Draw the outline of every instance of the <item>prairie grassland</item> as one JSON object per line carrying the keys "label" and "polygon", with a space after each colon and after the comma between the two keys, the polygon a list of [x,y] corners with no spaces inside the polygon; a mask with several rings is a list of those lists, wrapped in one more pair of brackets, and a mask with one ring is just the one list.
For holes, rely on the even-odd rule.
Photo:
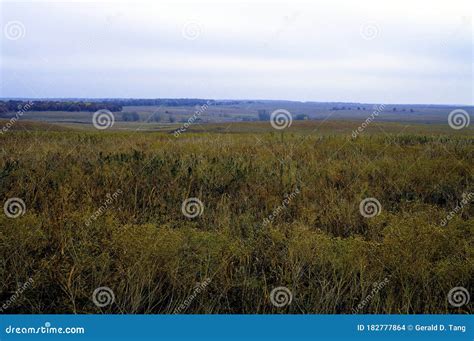
{"label": "prairie grassland", "polygon": [[[406,127],[394,124],[371,124],[371,129],[352,140],[350,133],[358,124],[343,122],[295,124],[283,133],[262,128],[257,124],[225,126],[197,126],[177,138],[166,132],[77,131],[69,129],[16,129],[0,136],[0,192],[3,204],[8,198],[22,198],[27,210],[16,219],[0,214],[0,304],[10,299],[20,285],[32,278],[32,285],[12,301],[4,312],[17,313],[172,313],[178,308],[183,313],[469,313],[473,303],[456,308],[449,304],[447,294],[453,287],[463,287],[472,291],[474,274],[473,261],[474,204],[466,203],[444,224],[446,218],[474,188],[474,140],[471,128],[460,133],[445,127],[424,125]],[[282,307],[275,306],[270,299],[271,290],[281,286],[289,288],[293,302]],[[114,302],[103,307],[93,304],[93,291],[100,287],[109,287],[115,295]],[[182,213],[182,202],[188,198],[198,198],[203,205],[201,214],[191,219]],[[362,216],[359,205],[364,198],[376,198],[380,203],[379,214],[370,218]],[[374,293],[374,284],[386,283]]]}

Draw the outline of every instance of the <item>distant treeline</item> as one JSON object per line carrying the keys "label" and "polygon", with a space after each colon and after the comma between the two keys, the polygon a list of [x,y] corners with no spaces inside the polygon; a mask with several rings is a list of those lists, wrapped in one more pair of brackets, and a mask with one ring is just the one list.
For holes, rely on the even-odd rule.
{"label": "distant treeline", "polygon": [[161,99],[86,99],[78,100],[80,99],[42,100],[36,100],[32,101],[26,100],[8,100],[0,101],[0,113],[9,112],[15,112],[23,109],[27,104],[32,107],[31,110],[36,111],[61,111],[74,112],[83,111],[94,112],[101,109],[106,109],[115,112],[121,111],[124,106],[164,106],[168,107],[206,105],[233,105],[257,103],[256,101],[240,100],[231,101],[227,100],[218,101],[205,99],[190,99],[186,98],[180,99],[168,99],[165,98]]}
{"label": "distant treeline", "polygon": [[24,111],[30,110],[35,111],[55,111],[78,112],[80,111],[93,112],[97,111],[101,109],[106,109],[114,112],[118,112],[122,110],[122,105],[111,102],[85,102],[79,101],[75,102],[71,101],[26,101],[10,100],[8,101],[0,101],[0,113]]}
{"label": "distant treeline", "polygon": [[179,99],[169,99],[164,98],[160,99],[109,99],[105,100],[120,104],[124,106],[163,106],[174,107],[178,106],[215,105],[232,105],[253,104],[261,102],[250,100],[222,100],[200,99],[185,98]]}
{"label": "distant treeline", "polygon": [[[366,108],[367,107],[356,106],[358,107],[353,107],[347,106],[349,107],[344,106],[338,107],[339,106],[335,106],[330,109],[334,111],[341,110],[364,110],[365,112]],[[409,108],[401,108],[397,109],[397,107],[393,107],[391,110],[394,112],[399,111],[406,112],[408,109]],[[415,112],[413,108],[411,108],[408,110],[412,113]],[[370,107],[369,110],[371,110]]]}
{"label": "distant treeline", "polygon": [[185,98],[167,98],[145,99],[138,99],[116,98],[118,99],[110,98],[104,99],[82,99],[82,102],[86,100],[92,102],[98,101],[99,102],[110,102],[119,104],[123,106],[171,106],[169,107],[178,106],[182,106],[211,105],[231,105],[254,104],[261,103],[261,101],[249,100],[217,100],[207,99]]}
{"label": "distant treeline", "polygon": [[169,107],[178,106],[191,106],[208,104],[215,104],[215,100],[199,99],[189,99],[183,98],[185,99],[125,99],[109,100],[115,103],[125,106],[171,106]]}

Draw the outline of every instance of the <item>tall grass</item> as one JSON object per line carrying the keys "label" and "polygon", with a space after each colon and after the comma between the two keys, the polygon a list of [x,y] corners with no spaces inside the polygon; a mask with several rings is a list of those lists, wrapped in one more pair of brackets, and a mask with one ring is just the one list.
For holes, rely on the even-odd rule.
{"label": "tall grass", "polygon": [[[455,309],[446,300],[450,288],[462,286],[472,291],[474,211],[472,203],[467,205],[444,227],[440,223],[462,198],[462,194],[473,192],[474,140],[471,136],[421,133],[364,135],[353,141],[347,134],[303,134],[296,131],[282,137],[271,133],[187,133],[177,138],[165,133],[73,132],[11,132],[1,136],[0,191],[2,202],[11,197],[23,198],[27,212],[16,220],[0,214],[0,304],[9,298],[21,284],[33,277],[35,283],[16,299],[6,312],[41,313],[171,313],[191,295],[197,284],[209,279],[209,283],[182,313],[349,313],[369,295],[375,283],[388,279],[387,283],[363,308],[359,313],[467,313],[473,311],[470,304]],[[279,286],[290,288],[294,301],[281,309],[271,304],[269,296],[272,289]],[[112,288],[116,302],[103,308],[96,307],[91,298],[94,290],[102,285]],[[204,204],[203,214],[191,220],[182,214],[181,203],[188,197],[198,197]],[[359,202],[366,197],[378,198],[382,206],[381,213],[372,219],[360,215]],[[267,224],[262,223],[296,188],[300,192]],[[117,189],[122,191],[95,220],[85,223]]]}

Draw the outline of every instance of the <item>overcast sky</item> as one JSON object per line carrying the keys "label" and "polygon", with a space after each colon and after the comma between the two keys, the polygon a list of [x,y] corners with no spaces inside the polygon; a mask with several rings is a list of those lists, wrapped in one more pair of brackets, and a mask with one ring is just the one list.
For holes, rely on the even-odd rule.
{"label": "overcast sky", "polygon": [[0,97],[93,97],[178,98],[187,97],[229,99],[284,99],[310,101],[346,101],[380,103],[473,104],[473,46],[472,1],[369,0],[345,1],[208,1],[150,1],[125,2],[9,2],[1,1],[1,52]]}

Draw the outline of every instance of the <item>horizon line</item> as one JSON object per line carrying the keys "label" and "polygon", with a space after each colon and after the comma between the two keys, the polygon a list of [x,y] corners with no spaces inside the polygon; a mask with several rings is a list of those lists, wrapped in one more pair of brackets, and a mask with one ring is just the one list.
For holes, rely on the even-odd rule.
{"label": "horizon line", "polygon": [[157,97],[153,98],[139,97],[0,97],[0,101],[9,100],[68,100],[73,99],[81,101],[88,100],[165,100],[202,100],[225,101],[255,101],[278,102],[310,103],[332,103],[355,104],[369,104],[373,105],[377,104],[392,105],[402,105],[425,106],[455,106],[474,107],[474,104],[450,103],[437,104],[431,103],[399,103],[369,102],[337,101],[294,100],[284,99],[266,99],[230,98],[210,98],[188,97]]}

